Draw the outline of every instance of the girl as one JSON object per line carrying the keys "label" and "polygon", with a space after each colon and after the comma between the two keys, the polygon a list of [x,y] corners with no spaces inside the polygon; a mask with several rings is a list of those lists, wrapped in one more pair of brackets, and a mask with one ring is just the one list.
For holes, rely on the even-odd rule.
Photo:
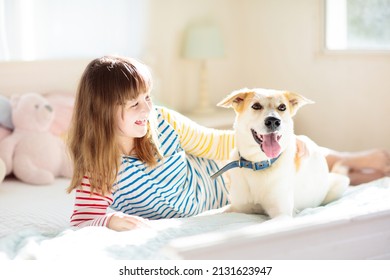
{"label": "girl", "polygon": [[[74,174],[68,192],[76,190],[75,206],[71,221],[72,226],[104,226],[118,231],[127,230],[146,225],[146,219],[154,219],[192,216],[208,210],[222,207],[228,203],[225,179],[221,176],[214,180],[209,177],[219,169],[215,160],[227,160],[234,143],[233,131],[221,131],[202,127],[176,112],[157,106],[153,107],[150,95],[152,87],[152,81],[150,73],[146,66],[133,59],[120,57],[106,56],[92,61],[86,68],[82,76],[77,93],[71,128],[69,134],[69,146],[74,166]],[[379,167],[383,167],[388,155],[379,151],[362,155],[341,156],[336,153],[330,154],[330,164],[344,160],[343,165],[362,162],[367,158],[382,161]],[[305,147],[298,147],[303,156]],[[107,213],[108,207],[116,211]]]}
{"label": "girl", "polygon": [[[208,176],[218,170],[218,166],[213,160],[227,159],[233,143],[233,133],[203,128],[193,122],[174,112],[160,107],[153,108],[150,93],[152,86],[151,76],[146,66],[133,59],[117,57],[103,57],[92,61],[87,67],[80,81],[74,109],[73,122],[69,135],[69,144],[75,171],[68,191],[76,190],[75,208],[70,223],[75,226],[85,226],[92,225],[105,226],[117,230],[127,230],[144,224],[144,218],[154,219],[192,216],[207,210],[222,207],[228,203],[226,186],[223,177],[213,180]],[[106,214],[109,206],[118,212]]]}

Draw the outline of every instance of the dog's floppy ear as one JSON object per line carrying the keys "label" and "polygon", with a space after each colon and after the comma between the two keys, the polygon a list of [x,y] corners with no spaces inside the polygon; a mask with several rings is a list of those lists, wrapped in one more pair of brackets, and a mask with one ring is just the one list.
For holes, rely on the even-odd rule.
{"label": "dog's floppy ear", "polygon": [[217,104],[217,106],[226,108],[230,108],[232,107],[236,110],[240,105],[244,103],[243,101],[247,98],[246,97],[253,91],[249,91],[251,90],[244,88],[246,89],[242,89],[234,91]]}
{"label": "dog's floppy ear", "polygon": [[285,95],[289,102],[290,113],[292,117],[293,116],[294,116],[298,110],[298,109],[307,104],[312,104],[314,103],[312,100],[308,99],[301,95],[294,93],[290,92],[286,92]]}

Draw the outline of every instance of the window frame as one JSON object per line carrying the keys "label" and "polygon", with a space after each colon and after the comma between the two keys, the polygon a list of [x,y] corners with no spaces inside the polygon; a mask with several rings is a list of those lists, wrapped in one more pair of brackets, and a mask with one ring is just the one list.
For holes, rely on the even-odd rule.
{"label": "window frame", "polygon": [[384,56],[390,55],[390,49],[376,49],[353,48],[337,49],[331,49],[327,47],[327,12],[328,6],[327,8],[328,2],[333,0],[321,0],[320,9],[320,45],[321,53],[329,55],[386,55]]}

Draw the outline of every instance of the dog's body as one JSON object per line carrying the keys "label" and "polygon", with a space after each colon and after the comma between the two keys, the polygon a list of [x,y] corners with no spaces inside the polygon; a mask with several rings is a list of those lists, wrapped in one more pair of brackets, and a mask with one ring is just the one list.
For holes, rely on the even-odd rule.
{"label": "dog's body", "polygon": [[272,218],[282,216],[293,216],[295,210],[301,210],[305,208],[318,206],[339,198],[349,184],[349,179],[344,175],[329,173],[325,157],[318,146],[306,136],[299,136],[299,140],[305,144],[305,155],[299,155],[297,148],[297,137],[294,133],[292,117],[301,106],[312,102],[299,95],[281,91],[258,89],[243,89],[232,93],[217,105],[224,107],[233,107],[236,112],[235,128],[236,138],[236,146],[231,155],[232,160],[244,159],[251,162],[262,162],[277,158],[268,168],[256,171],[246,168],[234,168],[229,171],[231,180],[230,193],[230,211],[267,214]]}

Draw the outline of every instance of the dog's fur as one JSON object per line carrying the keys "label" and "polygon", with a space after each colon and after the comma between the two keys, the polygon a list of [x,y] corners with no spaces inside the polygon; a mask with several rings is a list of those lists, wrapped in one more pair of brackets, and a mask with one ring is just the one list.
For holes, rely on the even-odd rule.
{"label": "dog's fur", "polygon": [[297,142],[297,137],[294,133],[293,122],[292,118],[300,107],[313,102],[300,95],[289,92],[256,88],[254,89],[243,89],[233,92],[220,102],[218,106],[235,109],[236,117],[234,126],[236,139],[236,148],[232,151],[231,160],[239,160],[239,155],[249,161],[259,162],[280,156],[269,168],[257,171],[245,168],[235,168],[228,171],[231,179],[230,194],[231,205],[229,211],[251,213],[267,214],[272,218],[284,216],[293,216],[295,211],[310,207],[315,207],[327,203],[340,197],[349,184],[349,177],[329,172],[326,160],[321,150],[312,140],[304,136],[298,136],[306,148],[304,156],[298,155]]}

